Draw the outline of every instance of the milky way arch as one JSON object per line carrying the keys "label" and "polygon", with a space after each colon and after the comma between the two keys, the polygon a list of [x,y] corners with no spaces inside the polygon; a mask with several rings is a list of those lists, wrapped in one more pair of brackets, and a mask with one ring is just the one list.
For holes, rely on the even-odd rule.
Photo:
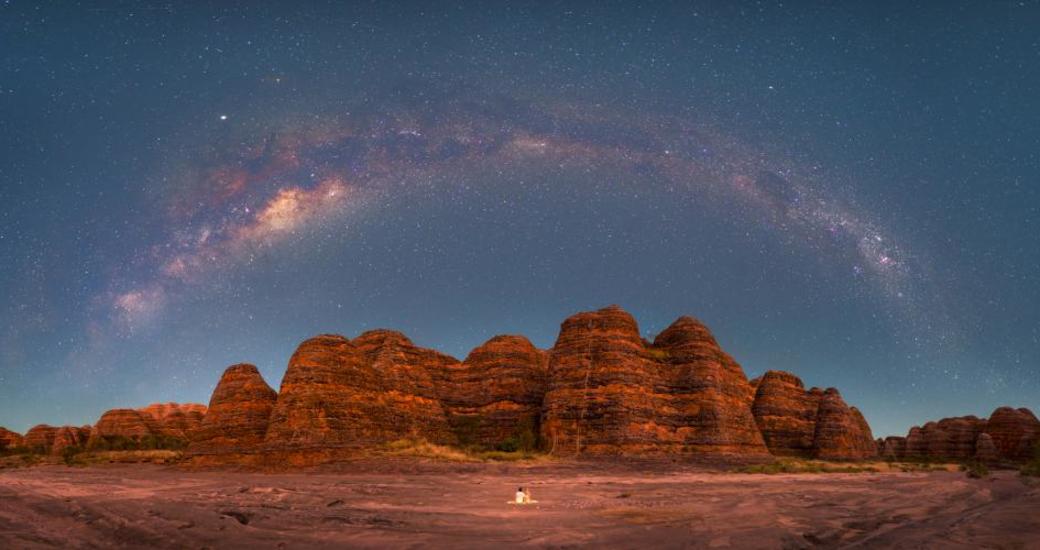
{"label": "milky way arch", "polygon": [[168,238],[139,253],[142,273],[114,285],[105,299],[114,318],[129,329],[156,317],[181,289],[246,263],[261,249],[275,247],[311,227],[333,222],[364,208],[378,208],[401,182],[426,181],[443,174],[464,174],[476,165],[509,167],[536,160],[570,166],[607,166],[648,185],[667,186],[671,192],[733,203],[780,234],[824,254],[835,250],[854,260],[848,269],[874,286],[882,296],[907,303],[917,267],[909,251],[868,214],[830,196],[815,168],[749,148],[709,126],[674,117],[622,114],[597,106],[557,105],[547,109],[516,100],[450,101],[444,105],[348,112],[265,129],[231,147],[217,148],[179,174],[162,214]]}

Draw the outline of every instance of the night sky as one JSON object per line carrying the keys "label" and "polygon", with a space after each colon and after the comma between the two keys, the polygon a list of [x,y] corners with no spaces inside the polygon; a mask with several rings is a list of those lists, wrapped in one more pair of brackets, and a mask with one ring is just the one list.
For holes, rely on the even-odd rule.
{"label": "night sky", "polygon": [[877,435],[899,434],[926,420],[961,414],[987,415],[998,405],[1040,406],[1040,2],[854,2],[823,8],[804,3],[552,4],[510,5],[261,3],[50,3],[9,0],[0,4],[0,425],[23,432],[34,424],[92,424],[105,409],[168,401],[205,402],[225,366],[253,362],[275,388],[297,343],[320,332],[354,335],[379,326],[402,330],[416,342],[460,357],[496,333],[520,333],[547,349],[566,315],[617,303],[635,315],[648,338],[685,313],[703,320],[751,378],[771,368],[793,371],[809,385],[834,386],[866,415]]}

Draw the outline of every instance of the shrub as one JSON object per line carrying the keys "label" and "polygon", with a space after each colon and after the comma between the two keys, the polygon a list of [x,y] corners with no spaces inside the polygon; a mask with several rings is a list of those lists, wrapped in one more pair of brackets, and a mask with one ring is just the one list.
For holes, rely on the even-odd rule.
{"label": "shrub", "polygon": [[3,449],[0,449],[0,456],[14,456],[27,455],[32,453],[32,449],[24,446],[19,446],[15,447],[7,447]]}
{"label": "shrub", "polygon": [[495,446],[495,450],[510,453],[520,450],[520,444],[516,436],[512,436],[505,440],[500,442]]}
{"label": "shrub", "polygon": [[80,447],[75,445],[70,445],[62,449],[62,458],[65,464],[70,466],[76,463],[76,455],[80,454],[84,450]]}
{"label": "shrub", "polygon": [[741,473],[772,475],[786,473],[854,473],[877,472],[875,468],[869,466],[847,465],[833,465],[817,461],[785,460],[779,460],[771,463],[752,465],[736,470]]}
{"label": "shrub", "polygon": [[984,462],[977,460],[972,460],[962,465],[962,469],[966,472],[969,478],[979,479],[987,477],[989,474],[989,470],[987,466]]}
{"label": "shrub", "polygon": [[178,438],[162,435],[149,435],[138,438],[134,438],[122,436],[103,436],[92,439],[87,450],[94,451],[124,451],[147,450],[182,450],[187,446],[187,442]]}

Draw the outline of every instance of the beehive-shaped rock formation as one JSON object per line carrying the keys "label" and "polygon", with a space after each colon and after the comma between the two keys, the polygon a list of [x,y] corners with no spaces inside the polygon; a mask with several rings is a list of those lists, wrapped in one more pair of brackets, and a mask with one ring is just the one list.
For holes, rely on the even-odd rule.
{"label": "beehive-shaped rock formation", "polygon": [[548,355],[522,336],[503,335],[495,337],[471,351],[463,363],[442,370],[443,385],[442,400],[447,410],[450,424],[460,446],[501,447],[507,443],[512,447],[530,447],[537,444],[543,398],[546,392]]}
{"label": "beehive-shaped rock formation", "polygon": [[212,452],[242,452],[252,450],[262,443],[266,434],[271,413],[277,399],[277,394],[265,381],[256,367],[250,364],[236,364],[226,369],[215,389],[204,417],[189,446],[189,453]]}
{"label": "beehive-shaped rock formation", "polygon": [[767,455],[767,451],[750,410],[752,389],[738,364],[721,350],[707,328],[690,317],[680,318],[648,345],[640,336],[634,317],[615,306],[592,312],[579,313],[565,320],[550,357],[548,390],[544,402],[542,436],[554,452],[566,454],[634,454],[693,453],[715,455]]}

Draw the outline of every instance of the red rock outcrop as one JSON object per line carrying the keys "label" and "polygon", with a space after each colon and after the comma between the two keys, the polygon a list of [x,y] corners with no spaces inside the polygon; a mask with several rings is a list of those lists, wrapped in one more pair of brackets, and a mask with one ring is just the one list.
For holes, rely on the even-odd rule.
{"label": "red rock outcrop", "polygon": [[24,444],[22,435],[16,432],[0,427],[0,450],[16,448],[21,448]]}
{"label": "red rock outcrop", "polygon": [[1031,458],[1036,445],[1040,445],[1040,423],[1030,410],[1022,408],[1001,407],[994,411],[988,420],[971,416],[947,418],[911,428],[902,446],[893,450],[892,455],[898,459],[944,461],[961,461],[977,459],[989,462],[1021,462]]}
{"label": "red rock outcrop", "polygon": [[542,404],[547,385],[547,353],[537,348],[524,337],[504,335],[495,337],[472,351],[462,363],[442,370],[443,381],[442,401],[447,409],[449,422],[459,444],[463,446],[500,447],[508,443],[518,447],[532,447],[537,444]]}
{"label": "red rock outcrop", "polygon": [[250,364],[239,364],[227,367],[213,393],[207,410],[199,428],[194,432],[188,453],[223,452],[244,452],[255,448],[262,443],[266,434],[271,413],[277,399],[277,394],[266,382],[256,367]]}
{"label": "red rock outcrop", "polygon": [[85,426],[79,427],[71,426],[61,426],[55,433],[52,445],[49,451],[53,454],[61,454],[68,447],[82,448],[86,446],[91,432],[91,426]]}
{"label": "red rock outcrop", "polygon": [[979,461],[986,463],[994,463],[1000,461],[1000,455],[998,450],[993,442],[992,437],[986,433],[980,433],[975,443],[975,449],[974,458]]}
{"label": "red rock outcrop", "polygon": [[806,391],[801,380],[793,374],[781,371],[769,371],[761,377],[752,408],[753,414],[771,453],[780,456],[797,456],[833,459],[861,459],[875,457],[878,453],[878,444],[874,440],[869,426],[858,409],[846,406],[837,390],[831,389],[825,392],[816,387]]}
{"label": "red rock outcrop", "polygon": [[207,409],[205,405],[194,403],[177,404],[173,402],[152,404],[137,410],[151,417],[157,422],[157,434],[187,441],[200,426]]}
{"label": "red rock outcrop", "polygon": [[458,361],[437,352],[417,347],[401,334],[393,331],[370,331],[351,341],[339,335],[324,335],[310,339],[301,344],[291,358],[274,407],[265,441],[267,447],[275,449],[296,449],[375,445],[408,437],[423,437],[438,444],[455,442],[430,369],[442,369]]}
{"label": "red rock outcrop", "polygon": [[813,456],[823,459],[864,459],[876,456],[876,449],[873,436],[867,423],[859,410],[846,404],[836,388],[827,388],[820,398],[814,435],[814,449]]}
{"label": "red rock outcrop", "polygon": [[82,447],[86,445],[91,430],[90,426],[77,427],[73,426],[67,426],[55,427],[47,425],[37,425],[30,429],[23,439],[22,445],[35,453],[46,454],[59,454],[67,447],[73,446]]}
{"label": "red rock outcrop", "polygon": [[912,446],[913,456],[924,458],[960,461],[972,458],[975,454],[975,443],[985,426],[985,421],[972,416],[943,419],[937,422],[929,422],[917,432]]}
{"label": "red rock outcrop", "polygon": [[771,453],[780,456],[813,456],[815,447],[814,442],[815,438],[817,413],[822,392],[815,388],[813,392],[806,391],[801,380],[793,374],[781,371],[767,371],[760,379],[752,409],[757,424]]}
{"label": "red rock outcrop", "polygon": [[903,458],[906,454],[907,439],[905,437],[895,436],[889,436],[884,438],[882,447],[879,453],[884,460],[898,460]]}
{"label": "red rock outcrop", "polygon": [[[268,386],[254,366],[245,364],[228,367],[215,390],[208,409],[201,405],[154,404],[142,409],[118,409],[106,412],[92,430],[88,444],[146,439],[158,445],[166,438],[190,439],[189,456],[250,455],[261,464],[268,456],[300,463],[326,460],[363,447],[378,446],[404,438],[421,438],[439,444],[504,448],[537,444],[539,435],[544,448],[558,454],[770,457],[768,445],[777,453],[836,458],[868,458],[878,453],[866,421],[856,408],[847,406],[836,390],[804,389],[800,380],[788,373],[772,372],[749,383],[740,366],[722,350],[708,329],[694,318],[680,317],[651,342],[641,337],[635,318],[616,306],[577,314],[564,321],[554,348],[545,353],[520,336],[498,336],[472,351],[464,361],[418,346],[398,331],[371,330],[352,340],[336,335],[323,335],[303,341],[292,356],[277,394]],[[64,445],[78,445],[75,431],[63,432]],[[41,427],[34,439],[49,445],[46,430]]]}
{"label": "red rock outcrop", "polygon": [[114,409],[106,412],[102,415],[94,426],[88,444],[92,446],[100,445],[105,439],[123,438],[138,441],[146,437],[160,435],[160,424],[150,415],[134,409]]}
{"label": "red rock outcrop", "polygon": [[25,435],[23,441],[25,447],[37,453],[49,453],[53,445],[58,428],[44,424],[32,427]]}
{"label": "red rock outcrop", "polygon": [[1029,409],[1023,408],[1000,407],[993,412],[986,423],[985,432],[990,435],[999,455],[1006,460],[1015,461],[1024,461],[1032,458],[1035,446],[1040,444],[1040,421]]}
{"label": "red rock outcrop", "polygon": [[721,350],[705,326],[690,317],[681,317],[648,345],[640,336],[634,317],[615,306],[592,312],[579,313],[565,320],[550,356],[548,390],[544,399],[542,437],[554,452],[564,454],[635,454],[692,453],[714,455],[766,456],[768,452],[750,410],[753,391],[740,366]]}

